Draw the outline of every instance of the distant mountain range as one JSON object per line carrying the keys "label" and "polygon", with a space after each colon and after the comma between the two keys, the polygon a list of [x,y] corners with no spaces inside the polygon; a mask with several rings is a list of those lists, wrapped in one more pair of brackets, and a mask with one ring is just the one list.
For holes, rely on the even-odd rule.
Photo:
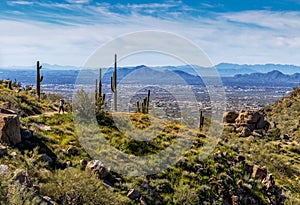
{"label": "distant mountain range", "polygon": [[271,64],[263,64],[249,65],[245,64],[243,65],[226,63],[222,63],[215,66],[216,68],[219,72],[221,76],[233,76],[238,74],[242,74],[261,73],[267,73],[276,70],[289,75],[296,73],[300,73],[300,66],[291,65]]}
{"label": "distant mountain range", "polygon": [[[215,66],[216,69],[221,76],[226,77],[232,77],[235,75],[240,74],[263,73],[272,72],[270,71],[276,70],[289,75],[296,73],[300,73],[300,66],[291,65],[271,64],[260,64],[252,65],[244,64],[242,65],[238,64],[222,63]],[[207,68],[196,67],[198,66],[193,67],[188,65],[183,65],[179,66],[163,66],[149,67],[155,70],[159,70],[182,71],[186,73],[194,75],[196,74],[194,68],[206,71]],[[43,69],[48,70],[80,70],[83,68],[81,67],[69,66],[53,65],[45,63],[41,65],[43,65]],[[0,71],[4,69],[15,70],[30,70],[35,69],[35,66],[13,66],[11,67],[6,67],[0,68]],[[128,67],[119,67],[119,72],[125,72],[130,71],[127,69],[132,69],[140,67],[148,67],[143,65]]]}
{"label": "distant mountain range", "polygon": [[[170,66],[162,68],[163,67],[156,67],[152,68],[142,65],[135,67],[118,68],[118,83],[135,84],[154,84],[158,85],[162,84],[179,85],[186,85],[184,84],[204,86],[201,76],[196,75],[192,68],[187,66],[175,67]],[[300,73],[294,73],[289,75],[277,70],[264,73],[258,72],[247,74],[237,74],[233,76],[223,75],[221,78],[224,85],[233,86],[278,86],[282,85],[291,87],[299,85],[300,81]],[[57,70],[53,70],[45,66],[46,68],[41,70],[42,75],[44,75],[43,84],[75,84],[77,79],[77,83],[93,83],[98,76],[98,70],[69,70],[65,69]],[[27,84],[35,84],[35,70],[31,69],[22,70],[4,69],[0,69],[0,79],[16,79],[21,82]],[[113,69],[111,68],[105,71],[102,82],[106,84],[110,84],[110,76],[112,76]],[[232,68],[235,72],[242,71],[241,67]],[[225,69],[225,64],[223,68],[219,68],[220,70]],[[209,70],[209,68],[198,68],[203,69]],[[82,78],[78,78],[79,73]],[[292,68],[290,66],[287,70]],[[234,73],[232,70],[230,73]]]}
{"label": "distant mountain range", "polygon": [[[260,73],[242,74],[238,74],[233,77],[231,77],[227,80],[232,84],[233,83],[244,85],[255,85],[259,86],[261,85],[268,86],[273,86],[285,84],[286,85],[296,86],[300,84],[300,73],[295,73],[291,75],[287,75],[277,70],[273,70],[273,71],[266,73]],[[226,82],[226,78],[223,78],[223,82]]]}

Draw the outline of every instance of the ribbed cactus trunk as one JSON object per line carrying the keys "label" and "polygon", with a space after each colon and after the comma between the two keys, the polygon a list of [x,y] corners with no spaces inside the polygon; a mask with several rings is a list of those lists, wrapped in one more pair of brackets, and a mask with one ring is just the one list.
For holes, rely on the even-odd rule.
{"label": "ribbed cactus trunk", "polygon": [[40,71],[42,68],[42,67],[39,62],[40,61],[37,61],[36,72],[36,82],[37,96],[39,100],[40,98],[40,91],[41,93],[40,86],[40,82],[42,82],[43,78],[43,76],[40,76]]}
{"label": "ribbed cactus trunk", "polygon": [[98,98],[98,81],[96,78],[95,83],[95,101],[97,104]]}
{"label": "ribbed cactus trunk", "polygon": [[200,111],[200,122],[199,126],[200,132],[202,130],[204,123],[204,118],[203,113],[204,112]]}
{"label": "ribbed cactus trunk", "polygon": [[136,113],[140,113],[140,108],[139,101],[137,101],[136,104]]}
{"label": "ribbed cactus trunk", "polygon": [[150,94],[150,90],[148,90],[147,100],[147,104],[146,113],[149,114],[149,108]]}
{"label": "ribbed cactus trunk", "polygon": [[12,81],[10,80],[9,79],[7,87],[11,90],[13,90],[12,85]]}
{"label": "ribbed cactus trunk", "polygon": [[101,108],[104,104],[105,100],[105,94],[102,95],[102,70],[100,67],[99,72],[99,82],[98,84],[98,79],[96,79],[95,84],[95,101],[97,106],[101,109]]}
{"label": "ribbed cactus trunk", "polygon": [[117,54],[115,54],[115,58],[114,69],[113,76],[111,76],[111,89],[114,94],[114,107],[113,105],[114,109],[115,113],[117,110]]}
{"label": "ribbed cactus trunk", "polygon": [[99,88],[98,86],[99,90],[98,92],[99,94],[99,98],[102,97],[102,70],[100,67],[99,72]]}

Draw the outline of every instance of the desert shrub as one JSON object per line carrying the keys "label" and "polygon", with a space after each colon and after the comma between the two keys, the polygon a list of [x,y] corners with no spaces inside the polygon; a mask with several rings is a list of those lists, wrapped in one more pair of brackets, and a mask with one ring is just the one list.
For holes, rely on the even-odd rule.
{"label": "desert shrub", "polygon": [[273,127],[269,129],[265,136],[267,139],[272,140],[279,140],[281,135],[281,130],[279,128],[275,128]]}
{"label": "desert shrub", "polygon": [[199,200],[199,198],[196,189],[193,188],[186,184],[179,184],[179,185],[175,187],[174,192],[173,199],[173,203],[178,204],[183,204],[187,205],[192,204],[196,204]]}
{"label": "desert shrub", "polygon": [[21,185],[12,185],[11,187],[10,185],[8,192],[8,196],[6,200],[5,204],[10,205],[16,205],[20,204],[25,205],[47,205],[47,203],[46,202],[42,200],[42,198],[35,193],[32,189],[25,187]]}
{"label": "desert shrub", "polygon": [[128,199],[110,191],[106,189],[102,183],[87,173],[81,171],[74,168],[69,168],[64,170],[58,170],[52,173],[49,177],[47,183],[41,183],[41,193],[50,197],[55,201],[60,204],[123,204],[130,204]]}
{"label": "desert shrub", "polygon": [[300,204],[300,194],[293,194],[289,192],[286,194],[286,200],[284,201],[284,205],[291,205]]}
{"label": "desert shrub", "polygon": [[7,193],[9,185],[9,179],[7,175],[0,174],[0,204],[4,203],[7,199]]}
{"label": "desert shrub", "polygon": [[84,119],[88,119],[94,116],[95,114],[95,106],[93,103],[93,96],[89,96],[89,94],[82,89],[77,91],[73,99],[73,111],[76,116]]}

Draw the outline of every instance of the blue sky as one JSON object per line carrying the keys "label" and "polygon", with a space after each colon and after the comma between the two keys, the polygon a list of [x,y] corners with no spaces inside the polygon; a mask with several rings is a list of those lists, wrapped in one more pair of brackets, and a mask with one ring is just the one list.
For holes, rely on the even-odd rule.
{"label": "blue sky", "polygon": [[[87,58],[100,46],[117,37],[132,32],[147,30],[167,31],[176,34],[192,41],[204,51],[214,64],[225,62],[244,64],[259,64],[272,63],[300,65],[300,1],[296,0],[250,0],[246,1],[232,0],[177,1],[173,0],[165,1],[114,1],[78,0],[31,0],[7,0],[0,2],[0,67],[16,65],[33,65],[36,60],[52,64],[71,65],[78,66],[83,65]],[[138,62],[127,62],[127,64],[141,64],[143,60],[141,56]],[[173,64],[167,61],[157,64]]]}

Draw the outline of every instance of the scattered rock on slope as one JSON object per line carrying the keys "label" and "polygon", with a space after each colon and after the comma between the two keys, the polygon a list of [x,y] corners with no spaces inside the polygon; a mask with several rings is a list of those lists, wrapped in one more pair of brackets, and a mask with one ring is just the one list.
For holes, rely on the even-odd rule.
{"label": "scattered rock on slope", "polygon": [[10,110],[4,109],[0,109],[0,142],[3,143],[11,145],[15,145],[21,142],[20,123],[18,115],[14,112]]}
{"label": "scattered rock on slope", "polygon": [[86,166],[86,170],[90,171],[96,178],[101,179],[105,178],[108,174],[108,173],[105,167],[104,168],[104,164],[99,160],[93,160],[89,162]]}
{"label": "scattered rock on slope", "polygon": [[243,137],[247,137],[251,135],[255,136],[256,137],[262,137],[263,135],[262,129],[266,129],[269,125],[269,123],[268,122],[264,120],[264,114],[260,111],[241,110],[239,113],[233,112],[234,111],[226,112],[223,115],[223,122],[234,126],[236,131]]}
{"label": "scattered rock on slope", "polygon": [[239,114],[234,111],[228,111],[230,112],[225,112],[223,115],[223,122],[226,123],[235,123],[235,121]]}
{"label": "scattered rock on slope", "polygon": [[4,146],[0,144],[0,157],[6,154],[7,154],[7,147]]}

